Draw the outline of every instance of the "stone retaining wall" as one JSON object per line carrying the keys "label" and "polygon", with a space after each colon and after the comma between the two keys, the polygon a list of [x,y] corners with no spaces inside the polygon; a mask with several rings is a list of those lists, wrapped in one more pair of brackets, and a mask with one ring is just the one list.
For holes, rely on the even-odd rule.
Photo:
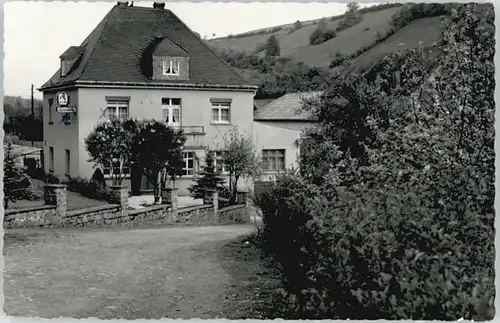
{"label": "stone retaining wall", "polygon": [[[237,201],[242,204],[225,207],[219,210],[218,203],[180,208],[176,208],[175,205],[157,205],[142,209],[134,210],[128,210],[128,202],[121,190],[127,188],[117,188],[117,193],[114,201],[120,203],[93,207],[69,211],[66,210],[66,188],[61,185],[47,185],[46,202],[44,206],[22,209],[6,210],[4,218],[4,228],[57,227],[96,227],[123,224],[132,225],[150,221],[161,220],[168,225],[218,225],[242,223],[249,223],[247,198],[243,197]],[[217,192],[213,192],[214,201],[218,201]],[[176,200],[174,195],[168,201]],[[175,194],[174,190],[169,194]]]}
{"label": "stone retaining wall", "polygon": [[219,224],[227,224],[244,223],[248,223],[250,219],[249,220],[248,210],[246,206],[242,204],[228,206],[219,210]]}

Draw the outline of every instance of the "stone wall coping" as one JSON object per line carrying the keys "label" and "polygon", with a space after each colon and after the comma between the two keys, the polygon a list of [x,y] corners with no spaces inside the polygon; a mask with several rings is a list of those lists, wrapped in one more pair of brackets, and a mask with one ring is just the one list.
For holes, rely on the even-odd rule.
{"label": "stone wall coping", "polygon": [[122,185],[113,185],[108,187],[111,189],[117,190],[120,189],[127,189],[128,191],[129,187],[128,186]]}
{"label": "stone wall coping", "polygon": [[227,206],[223,208],[219,209],[219,212],[222,212],[229,211],[237,209],[243,208],[247,207],[243,204],[237,204],[235,205]]}
{"label": "stone wall coping", "polygon": [[213,208],[213,205],[193,205],[195,206],[190,206],[179,208],[177,210],[178,213],[186,213],[194,210],[201,209],[199,210]]}
{"label": "stone wall coping", "polygon": [[92,213],[100,211],[110,210],[113,209],[120,208],[120,205],[116,204],[111,204],[107,205],[103,205],[91,207],[86,208],[67,211],[66,217],[71,217],[81,215],[88,213]]}
{"label": "stone wall coping", "polygon": [[56,209],[56,206],[54,205],[42,205],[40,206],[29,207],[14,209],[6,209],[4,213],[4,215],[16,214],[32,212],[46,210],[52,209]]}
{"label": "stone wall coping", "polygon": [[43,186],[47,187],[56,188],[67,188],[67,185],[63,184],[46,184]]}
{"label": "stone wall coping", "polygon": [[128,210],[128,215],[136,215],[149,212],[165,209],[166,212],[167,210],[170,206],[166,204],[162,205],[155,205],[143,208],[142,209]]}

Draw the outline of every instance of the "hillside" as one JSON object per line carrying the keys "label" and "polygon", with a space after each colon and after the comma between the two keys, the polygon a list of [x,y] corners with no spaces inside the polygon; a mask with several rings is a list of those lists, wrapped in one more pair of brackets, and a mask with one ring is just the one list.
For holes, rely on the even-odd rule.
{"label": "hillside", "polygon": [[[419,46],[429,47],[441,37],[440,16],[447,14],[451,5],[425,4],[399,4],[381,5],[360,9],[354,13],[348,12],[344,15],[324,18],[306,23],[293,23],[218,39],[208,40],[208,44],[252,83],[260,86],[261,90],[257,97],[279,96],[288,92],[314,89],[319,80],[327,78],[335,73],[348,74],[354,72],[361,72],[374,64],[386,55],[399,50],[402,45],[406,48],[415,48]],[[277,37],[279,44],[279,57],[265,58],[266,41],[272,36]],[[319,30],[324,34],[332,33],[329,39],[321,40],[316,44],[312,44],[311,35]],[[294,66],[302,62],[299,72]],[[292,82],[307,83],[301,86]],[[346,23],[349,17],[352,22]]]}

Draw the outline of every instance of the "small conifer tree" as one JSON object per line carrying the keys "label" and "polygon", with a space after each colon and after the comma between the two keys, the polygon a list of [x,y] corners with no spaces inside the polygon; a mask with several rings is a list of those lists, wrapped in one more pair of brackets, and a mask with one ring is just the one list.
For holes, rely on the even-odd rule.
{"label": "small conifer tree", "polygon": [[12,144],[10,142],[6,148],[5,152],[4,163],[4,207],[7,208],[9,203],[24,199],[29,198],[30,194],[29,190],[31,182],[24,169],[16,166],[15,160],[15,156],[13,152]]}
{"label": "small conifer tree", "polygon": [[214,157],[212,152],[209,152],[205,159],[205,163],[199,177],[195,180],[195,184],[192,185],[189,189],[192,197],[197,199],[200,198],[205,198],[207,190],[221,190],[226,180],[221,176],[219,171],[215,168],[214,163]]}

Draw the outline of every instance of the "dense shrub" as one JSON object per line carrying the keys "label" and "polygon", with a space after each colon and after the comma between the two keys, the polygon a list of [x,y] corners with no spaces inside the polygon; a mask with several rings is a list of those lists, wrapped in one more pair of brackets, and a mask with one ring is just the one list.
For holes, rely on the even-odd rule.
{"label": "dense shrub", "polygon": [[336,37],[336,34],[334,30],[322,29],[323,28],[318,28],[310,35],[309,39],[309,43],[312,45],[316,45],[321,44],[327,41]]}
{"label": "dense shrub", "polygon": [[113,195],[109,188],[104,187],[98,183],[84,179],[79,177],[73,178],[70,177],[63,183],[67,185],[67,190],[78,193],[86,197],[98,200],[110,201]]}
{"label": "dense shrub", "polygon": [[45,175],[44,182],[48,184],[61,184],[61,182],[60,178],[55,175],[51,173],[49,173]]}
{"label": "dense shrub", "polygon": [[8,144],[5,148],[5,157],[3,163],[3,171],[4,179],[3,177],[4,189],[4,207],[7,208],[9,203],[28,198],[31,196],[29,188],[31,184],[30,178],[27,176],[25,167],[18,167],[16,164],[16,156],[13,152],[12,144]]}
{"label": "dense shrub", "polygon": [[362,15],[359,11],[359,5],[356,3],[348,3],[348,9],[345,15],[343,20],[339,22],[338,27],[337,25],[336,31],[339,32],[346,29],[351,27],[357,24],[363,20],[363,16]]}
{"label": "dense shrub", "polygon": [[[317,318],[448,320],[466,319],[487,320],[494,317],[494,159],[494,23],[492,5],[470,4],[453,11],[439,45],[444,54],[438,57],[439,72],[435,72],[417,50],[389,56],[380,84],[365,85],[360,77],[334,80],[319,100],[308,105],[320,122],[309,134],[310,146],[319,151],[315,156],[308,150],[300,158],[301,173],[281,175],[270,191],[262,194],[257,202],[262,211],[264,226],[262,233],[265,250],[275,258],[284,280],[281,318]],[[400,86],[395,88],[386,85],[397,70],[403,78]]]}
{"label": "dense shrub", "polygon": [[298,20],[293,24],[293,27],[289,30],[289,34],[290,34],[302,28],[303,26],[302,22]]}

